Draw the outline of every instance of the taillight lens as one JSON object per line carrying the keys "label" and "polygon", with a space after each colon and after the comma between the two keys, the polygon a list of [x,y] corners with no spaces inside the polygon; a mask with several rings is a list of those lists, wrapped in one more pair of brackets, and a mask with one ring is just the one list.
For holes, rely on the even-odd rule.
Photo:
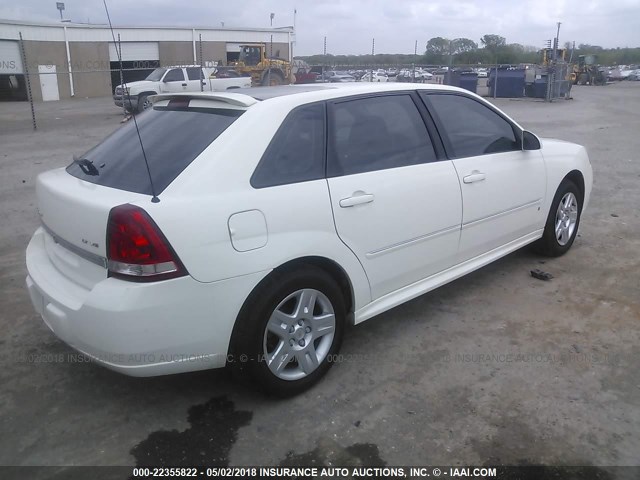
{"label": "taillight lens", "polygon": [[142,209],[133,205],[125,204],[114,208],[110,211],[107,228],[107,251],[109,276],[136,281],[156,281],[187,275],[186,270],[173,250],[169,243],[151,217]]}

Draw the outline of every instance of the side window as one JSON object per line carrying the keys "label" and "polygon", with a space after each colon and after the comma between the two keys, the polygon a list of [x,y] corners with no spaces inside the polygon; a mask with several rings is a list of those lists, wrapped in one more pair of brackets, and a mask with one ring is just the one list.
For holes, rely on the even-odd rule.
{"label": "side window", "polygon": [[185,80],[184,75],[182,69],[171,69],[165,76],[163,80],[164,82],[183,81]]}
{"label": "side window", "polygon": [[199,67],[188,67],[186,68],[187,72],[187,75],[189,80],[200,80],[201,76],[202,76],[203,80],[205,78],[201,72],[201,68]]}
{"label": "side window", "polygon": [[324,178],[324,141],[325,137],[324,128],[324,104],[319,103],[300,107],[292,111],[286,118],[271,141],[251,178],[251,185],[255,188],[261,188],[307,181]]}
{"label": "side window", "polygon": [[339,176],[400,167],[435,161],[436,157],[427,129],[421,116],[410,95],[399,95],[381,96],[345,101],[333,105],[330,126],[330,151],[328,169],[328,176]]}
{"label": "side window", "polygon": [[456,158],[460,158],[501,152],[521,150],[521,146],[510,123],[488,107],[473,99],[458,95],[434,94],[424,94],[431,106],[432,113],[436,116],[444,130],[441,134],[448,139],[450,154]]}

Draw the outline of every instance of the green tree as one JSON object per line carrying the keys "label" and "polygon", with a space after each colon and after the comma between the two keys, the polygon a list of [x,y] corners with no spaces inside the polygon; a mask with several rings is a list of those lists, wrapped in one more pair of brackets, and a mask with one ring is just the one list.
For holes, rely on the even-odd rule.
{"label": "green tree", "polygon": [[497,53],[502,47],[506,46],[506,38],[499,35],[493,34],[485,34],[480,40],[480,41],[484,48],[488,50],[493,53]]}
{"label": "green tree", "polygon": [[430,39],[427,43],[426,48],[426,54],[436,55],[441,56],[448,55],[450,47],[450,40],[442,37],[435,37]]}

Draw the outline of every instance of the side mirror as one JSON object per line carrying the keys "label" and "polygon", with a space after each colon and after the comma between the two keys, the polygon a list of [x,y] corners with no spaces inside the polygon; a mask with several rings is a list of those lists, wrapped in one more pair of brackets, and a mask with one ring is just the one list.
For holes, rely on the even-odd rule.
{"label": "side mirror", "polygon": [[532,133],[525,130],[522,134],[522,150],[540,150],[541,146],[539,139]]}

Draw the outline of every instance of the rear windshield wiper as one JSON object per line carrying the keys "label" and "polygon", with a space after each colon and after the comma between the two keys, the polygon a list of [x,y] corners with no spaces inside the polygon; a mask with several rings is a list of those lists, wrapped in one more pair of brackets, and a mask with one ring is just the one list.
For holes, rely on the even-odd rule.
{"label": "rear windshield wiper", "polygon": [[93,164],[93,162],[87,159],[79,159],[74,157],[73,163],[78,164],[83,173],[87,175],[94,176],[99,176],[99,171]]}

